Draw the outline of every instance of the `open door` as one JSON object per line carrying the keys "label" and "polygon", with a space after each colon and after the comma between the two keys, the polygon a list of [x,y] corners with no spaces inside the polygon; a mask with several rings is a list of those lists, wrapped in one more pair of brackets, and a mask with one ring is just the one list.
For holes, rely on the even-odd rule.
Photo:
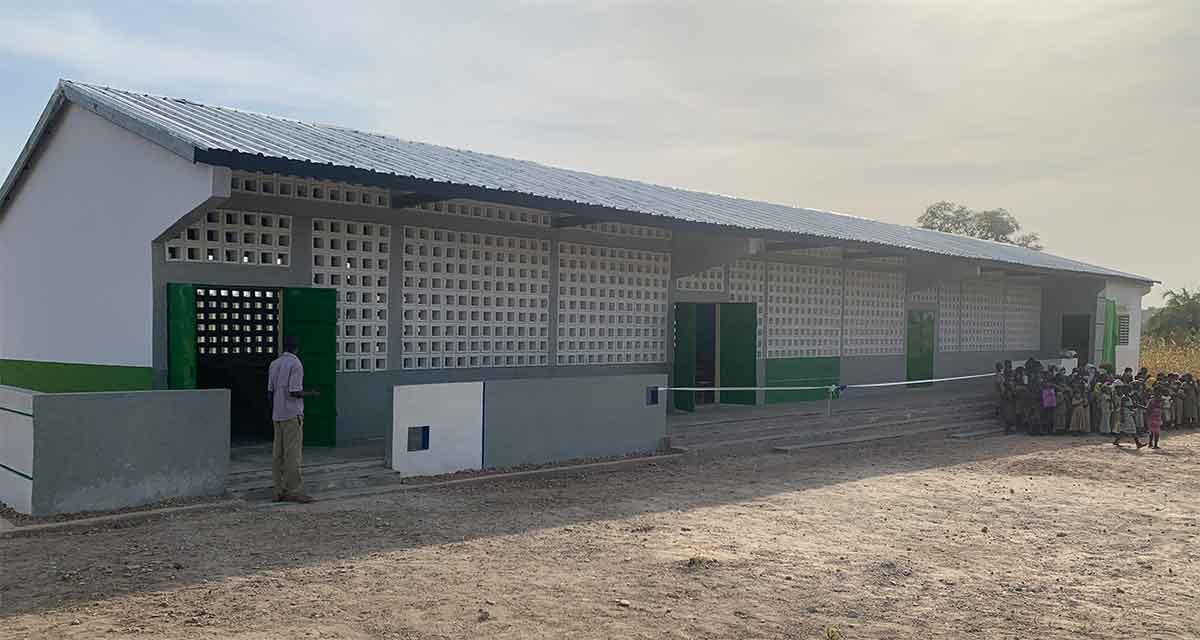
{"label": "open door", "polygon": [[[718,307],[719,345],[719,379],[721,387],[757,387],[756,337],[757,328],[756,305],[752,303],[721,303]],[[724,404],[735,404],[752,405],[756,404],[756,395],[754,391],[721,391],[720,402]]]}
{"label": "open door", "polygon": [[[933,378],[935,343],[936,342],[934,311],[923,311],[911,310],[908,312],[907,353],[907,380],[928,380]],[[910,388],[922,387],[928,385],[909,385]]]}
{"label": "open door", "polygon": [[306,389],[321,391],[319,397],[305,399],[304,446],[334,446],[336,442],[336,396],[337,292],[332,289],[306,288],[288,288],[283,290],[282,319],[283,335],[296,338],[299,344],[298,355],[303,363]]}
{"label": "open door", "polygon": [[197,367],[198,363],[196,305],[195,284],[167,284],[168,364],[168,389],[197,389]]}
{"label": "open door", "polygon": [[[696,361],[697,309],[694,303],[676,303],[674,311],[674,373],[672,387],[693,387],[696,383]],[[675,409],[691,412],[695,410],[695,392],[675,391],[673,395]]]}

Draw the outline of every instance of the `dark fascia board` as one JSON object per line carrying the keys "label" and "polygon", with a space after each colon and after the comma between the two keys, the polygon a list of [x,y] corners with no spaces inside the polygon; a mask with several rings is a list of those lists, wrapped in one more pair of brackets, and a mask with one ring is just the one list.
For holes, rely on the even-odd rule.
{"label": "dark fascia board", "polygon": [[162,129],[133,118],[116,109],[85,96],[66,81],[60,80],[21,152],[0,189],[0,217],[4,214],[9,203],[25,174],[31,170],[43,143],[52,131],[67,103],[74,104],[99,116],[151,142],[159,145],[190,162],[194,162],[195,147],[190,143]]}
{"label": "dark fascia board", "polygon": [[[1119,279],[1115,276],[1098,276],[1084,272],[1031,268],[1004,262],[954,256],[879,243],[844,240],[799,233],[745,228],[675,219],[662,215],[649,214],[510,191],[403,176],[350,167],[258,155],[228,150],[196,148],[194,161],[235,169],[360,184],[416,194],[436,200],[445,200],[457,198],[477,200],[546,211],[555,214],[586,219],[586,224],[597,222],[614,222],[662,227],[674,230],[728,234],[735,237],[759,238],[769,242],[789,243],[798,246],[839,246],[886,252],[890,255],[926,255],[948,259],[973,260],[1009,268],[1023,268],[1034,272],[1063,275],[1069,274]],[[1150,281],[1127,278],[1131,281],[1154,284]]]}
{"label": "dark fascia board", "polygon": [[[557,217],[569,216],[587,220],[586,224],[597,222],[617,222],[683,230],[708,231],[719,229],[738,236],[759,237],[773,234],[747,229],[680,220],[668,217],[504,190],[397,175],[350,167],[258,155],[219,149],[196,149],[194,161],[239,170],[281,174],[305,178],[329,180],[385,188],[390,190],[416,194],[436,200],[469,199],[545,211]],[[779,237],[795,238],[794,234],[779,233]]]}

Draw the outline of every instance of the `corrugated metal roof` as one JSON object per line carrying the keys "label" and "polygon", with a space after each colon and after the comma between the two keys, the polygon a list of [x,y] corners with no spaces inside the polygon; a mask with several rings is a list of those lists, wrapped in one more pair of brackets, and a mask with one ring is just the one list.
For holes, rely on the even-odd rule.
{"label": "corrugated metal roof", "polygon": [[788,206],[681,189],[557,168],[531,162],[399,139],[337,126],[305,122],[224,107],[205,105],[183,99],[154,96],[64,80],[59,88],[69,100],[90,102],[99,113],[132,120],[139,132],[160,137],[159,143],[176,150],[180,142],[205,151],[225,151],[352,168],[424,180],[513,192],[691,222],[757,230],[802,234],[835,240],[870,243],[941,255],[1152,282],[1151,278],[1135,275],[998,242],[986,241],[825,211]]}

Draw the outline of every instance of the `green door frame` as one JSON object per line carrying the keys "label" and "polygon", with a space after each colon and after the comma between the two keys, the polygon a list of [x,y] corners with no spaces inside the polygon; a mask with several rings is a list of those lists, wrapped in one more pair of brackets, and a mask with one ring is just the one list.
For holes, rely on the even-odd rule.
{"label": "green door frame", "polygon": [[[676,303],[674,311],[674,362],[672,387],[694,387],[696,379],[696,359],[697,309],[694,303]],[[675,409],[691,412],[695,410],[695,392],[675,391],[673,395]]]}

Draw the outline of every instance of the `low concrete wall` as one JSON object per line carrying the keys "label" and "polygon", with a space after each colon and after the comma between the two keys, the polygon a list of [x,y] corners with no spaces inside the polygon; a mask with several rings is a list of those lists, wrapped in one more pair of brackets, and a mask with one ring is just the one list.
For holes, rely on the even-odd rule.
{"label": "low concrete wall", "polygon": [[[482,468],[483,398],[484,382],[467,382],[398,386],[394,388],[394,410],[393,427],[389,441],[387,461],[389,467],[405,476],[435,475]],[[416,438],[421,429],[425,430],[425,439]],[[410,430],[416,430],[410,443]]]}
{"label": "low concrete wall", "polygon": [[658,405],[647,405],[647,387],[666,386],[666,374],[631,375],[514,380],[488,380],[484,387],[484,466],[489,468],[570,460],[579,458],[612,456],[658,450],[666,433],[666,394],[661,395]]}
{"label": "low concrete wall", "polygon": [[19,512],[28,514],[32,511],[34,442],[33,400],[36,394],[28,390],[0,385],[0,501]]}
{"label": "low concrete wall", "polygon": [[395,386],[481,381],[489,383],[513,380],[535,382],[549,378],[601,377],[625,377],[635,374],[657,374],[666,372],[666,364],[631,364],[627,365],[585,366],[523,367],[480,369],[455,369],[424,371],[391,370],[372,372],[346,372],[337,374],[337,441],[342,442],[387,436],[391,431],[393,412],[393,390]]}
{"label": "low concrete wall", "polygon": [[229,392],[225,390],[188,390],[139,392],[38,394],[33,397],[34,440],[32,514],[36,516],[82,511],[111,510],[172,498],[223,494],[229,461]]}

